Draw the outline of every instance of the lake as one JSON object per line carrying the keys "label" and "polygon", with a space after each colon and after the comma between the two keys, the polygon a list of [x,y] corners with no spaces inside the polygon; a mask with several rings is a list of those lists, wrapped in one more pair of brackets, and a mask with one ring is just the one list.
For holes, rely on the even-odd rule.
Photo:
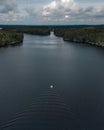
{"label": "lake", "polygon": [[85,44],[72,43],[68,42],[64,42],[62,38],[56,37],[53,34],[49,36],[39,36],[29,35],[25,34],[24,41],[23,45],[14,47],[0,48],[0,130],[63,130],[104,130],[104,49],[97,47],[92,46]]}

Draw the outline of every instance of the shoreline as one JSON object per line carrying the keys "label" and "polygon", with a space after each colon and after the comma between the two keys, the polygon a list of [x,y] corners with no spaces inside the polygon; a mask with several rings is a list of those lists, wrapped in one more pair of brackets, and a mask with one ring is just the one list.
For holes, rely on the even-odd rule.
{"label": "shoreline", "polygon": [[75,43],[82,44],[88,44],[92,46],[95,46],[104,48],[104,27],[92,27],[70,28],[65,28],[61,27],[57,28],[45,27],[40,28],[36,27],[31,27],[33,28],[27,27],[13,27],[8,28],[4,27],[6,28],[2,28],[2,30],[0,30],[0,47],[7,46],[11,46],[9,45],[13,46],[19,44],[21,44],[23,42],[24,38],[24,34],[36,35],[41,36],[47,36],[51,35],[51,32],[54,32],[54,35],[57,37],[62,37],[64,41]]}

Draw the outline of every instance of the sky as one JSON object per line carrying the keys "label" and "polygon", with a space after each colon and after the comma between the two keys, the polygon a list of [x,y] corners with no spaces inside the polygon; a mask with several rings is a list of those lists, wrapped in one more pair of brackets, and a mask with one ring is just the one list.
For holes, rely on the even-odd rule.
{"label": "sky", "polygon": [[104,0],[0,0],[0,24],[6,24],[11,25],[9,24],[18,25],[69,25],[92,24],[104,24]]}

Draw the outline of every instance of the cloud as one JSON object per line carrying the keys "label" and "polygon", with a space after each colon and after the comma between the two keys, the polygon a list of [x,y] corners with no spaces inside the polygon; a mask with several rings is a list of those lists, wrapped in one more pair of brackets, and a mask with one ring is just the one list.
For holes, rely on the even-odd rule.
{"label": "cloud", "polygon": [[[87,2],[87,4],[83,3],[81,3],[77,0],[45,0],[47,1],[41,0],[31,0],[30,1],[28,4],[22,0],[19,2],[16,0],[0,0],[0,22],[2,23],[7,21],[7,23],[18,23],[23,24],[27,22],[29,24],[82,24],[91,23],[89,24],[98,23],[103,23],[104,19],[104,6],[103,2],[98,4],[99,3],[93,2],[94,3]],[[40,2],[40,1],[41,1],[41,5]]]}
{"label": "cloud", "polygon": [[21,22],[21,20],[25,20],[24,19],[27,15],[26,11],[24,9],[20,8],[16,1],[17,0],[0,0],[0,18],[1,22],[0,20],[1,24],[2,22],[5,23],[20,22],[19,21]]}
{"label": "cloud", "polygon": [[30,6],[26,8],[25,7],[25,11],[31,16],[36,16],[38,14],[36,9],[34,7]]}
{"label": "cloud", "polygon": [[90,7],[90,10],[86,9],[86,15],[88,15],[90,17],[95,17],[95,18],[99,17],[100,19],[100,17],[104,18],[104,6],[99,6],[101,7],[98,6],[96,7]]}
{"label": "cloud", "polygon": [[17,8],[17,4],[15,0],[0,0],[0,13],[9,13],[11,11],[15,11]]}
{"label": "cloud", "polygon": [[16,4],[16,0],[0,0],[0,19],[1,21],[0,22],[4,21],[2,22],[16,21],[17,17],[15,14],[16,14],[18,7],[17,2]]}
{"label": "cloud", "polygon": [[98,17],[100,18],[104,18],[104,6],[102,5],[103,6],[99,5],[101,6],[90,5],[86,6],[84,4],[84,7],[81,3],[81,5],[74,0],[61,0],[59,1],[52,1],[52,2],[48,4],[43,7],[43,11],[42,15],[43,17],[47,17],[51,19],[50,20],[56,21],[60,20],[59,21],[61,20],[65,22],[69,20],[69,22],[72,21],[80,22],[80,20],[84,22],[86,22],[86,20],[90,20],[91,22],[91,18],[93,21],[93,19],[97,19]]}
{"label": "cloud", "polygon": [[73,1],[75,0],[62,0],[60,1],[56,2],[58,1],[54,1],[49,4],[44,6],[43,9],[43,16],[50,16],[54,18],[56,17],[60,18],[58,17],[62,18],[66,16],[67,14],[67,16],[71,14],[69,13],[73,10],[76,10],[77,8],[77,4]]}

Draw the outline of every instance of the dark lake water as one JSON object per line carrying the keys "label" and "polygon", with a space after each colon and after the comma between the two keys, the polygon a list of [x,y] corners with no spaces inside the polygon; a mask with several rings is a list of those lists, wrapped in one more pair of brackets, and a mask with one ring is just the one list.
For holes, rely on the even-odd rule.
{"label": "dark lake water", "polygon": [[[4,48],[0,48],[0,130],[104,130],[104,49],[87,45],[64,42],[61,38],[56,37],[52,35],[50,36],[40,36],[26,35],[25,33],[24,43],[20,46]],[[49,87],[53,84],[53,88]]]}

